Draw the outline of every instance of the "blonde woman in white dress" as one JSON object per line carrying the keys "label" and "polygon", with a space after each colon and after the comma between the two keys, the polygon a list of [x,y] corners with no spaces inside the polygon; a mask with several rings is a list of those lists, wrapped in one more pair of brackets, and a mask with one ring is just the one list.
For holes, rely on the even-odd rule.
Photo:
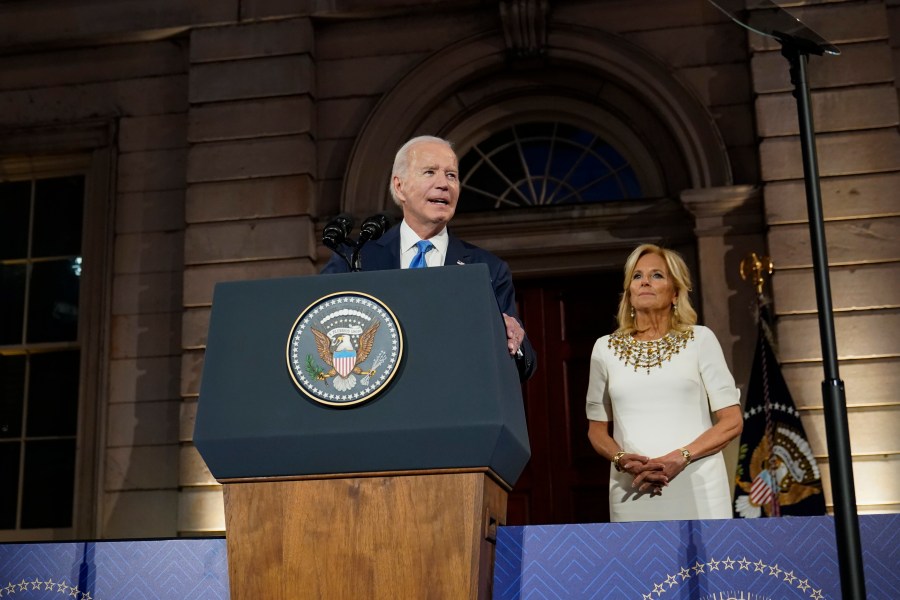
{"label": "blonde woman in white dress", "polygon": [[612,522],[660,520],[731,518],[731,488],[721,450],[741,433],[743,420],[739,392],[725,362],[721,347],[710,329],[696,324],[697,317],[687,295],[691,288],[690,273],[679,253],[647,243],[635,249],[626,261],[624,289],[618,312],[618,330],[597,340],[592,353],[587,399],[588,435],[594,449],[613,464],[610,470],[610,513]]}

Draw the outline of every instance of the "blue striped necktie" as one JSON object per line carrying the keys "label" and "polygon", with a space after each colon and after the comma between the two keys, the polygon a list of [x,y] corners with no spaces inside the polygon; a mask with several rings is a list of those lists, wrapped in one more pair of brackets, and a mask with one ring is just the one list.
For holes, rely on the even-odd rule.
{"label": "blue striped necktie", "polygon": [[410,269],[421,268],[425,268],[428,266],[425,260],[425,256],[428,251],[434,248],[434,245],[429,241],[418,241],[416,245],[418,250],[416,254],[410,263],[409,267]]}

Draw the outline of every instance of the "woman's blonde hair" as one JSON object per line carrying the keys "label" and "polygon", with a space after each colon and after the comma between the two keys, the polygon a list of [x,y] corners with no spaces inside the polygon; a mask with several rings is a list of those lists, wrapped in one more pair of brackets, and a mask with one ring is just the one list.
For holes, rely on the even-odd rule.
{"label": "woman's blonde hair", "polygon": [[691,290],[691,278],[689,270],[683,258],[678,252],[661,247],[654,244],[641,244],[631,253],[625,262],[623,290],[619,305],[617,317],[618,327],[617,332],[630,333],[635,330],[635,325],[630,298],[630,286],[638,260],[646,254],[655,254],[659,256],[665,261],[669,274],[673,281],[676,295],[675,308],[670,314],[669,331],[685,331],[697,322],[697,314],[691,304],[688,294]]}

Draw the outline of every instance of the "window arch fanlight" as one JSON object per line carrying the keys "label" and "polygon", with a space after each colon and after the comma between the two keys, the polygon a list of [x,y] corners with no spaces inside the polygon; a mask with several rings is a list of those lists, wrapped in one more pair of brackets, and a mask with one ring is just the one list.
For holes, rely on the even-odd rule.
{"label": "window arch fanlight", "polygon": [[619,118],[601,107],[578,99],[542,95],[497,102],[451,126],[447,136],[456,142],[463,187],[459,212],[540,206],[583,204],[642,198],[657,198],[666,194],[659,166],[643,140]]}
{"label": "window arch fanlight", "polygon": [[641,197],[641,189],[634,169],[615,148],[597,135],[585,129],[556,121],[543,121],[517,124],[496,132],[469,150],[459,161],[464,201],[459,207],[461,213],[481,210],[591,203]]}

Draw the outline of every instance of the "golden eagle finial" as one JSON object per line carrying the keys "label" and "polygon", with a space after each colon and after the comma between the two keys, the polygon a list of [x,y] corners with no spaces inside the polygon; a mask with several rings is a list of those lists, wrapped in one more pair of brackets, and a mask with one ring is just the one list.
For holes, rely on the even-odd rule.
{"label": "golden eagle finial", "polygon": [[769,256],[758,256],[755,252],[751,252],[740,262],[740,274],[742,279],[746,281],[752,277],[752,283],[755,285],[758,295],[762,295],[765,282],[765,275],[771,275],[774,270],[774,265]]}

